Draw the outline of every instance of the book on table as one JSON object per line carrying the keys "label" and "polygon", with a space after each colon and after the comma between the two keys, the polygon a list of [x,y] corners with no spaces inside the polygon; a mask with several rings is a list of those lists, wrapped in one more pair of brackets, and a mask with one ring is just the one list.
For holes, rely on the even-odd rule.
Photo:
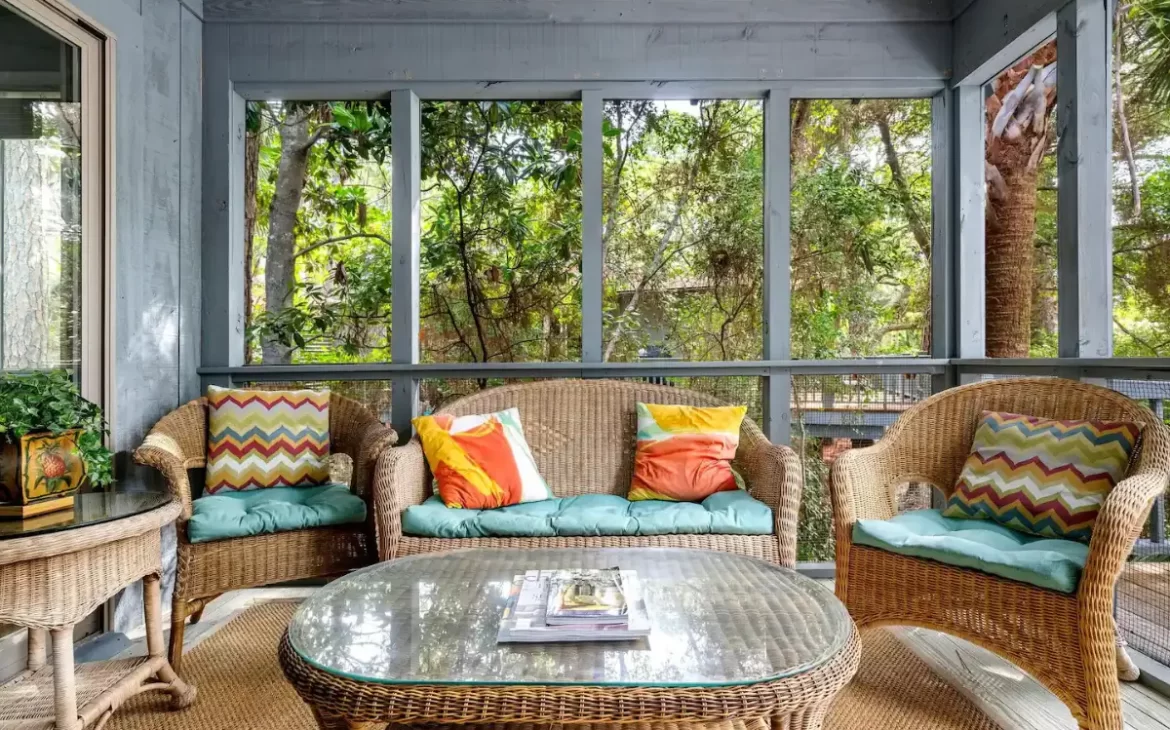
{"label": "book on table", "polygon": [[[515,576],[497,636],[499,643],[535,642],[628,641],[649,636],[650,624],[635,572],[614,569],[610,571],[572,571],[534,570]],[[557,615],[556,622],[548,620],[551,612]]]}

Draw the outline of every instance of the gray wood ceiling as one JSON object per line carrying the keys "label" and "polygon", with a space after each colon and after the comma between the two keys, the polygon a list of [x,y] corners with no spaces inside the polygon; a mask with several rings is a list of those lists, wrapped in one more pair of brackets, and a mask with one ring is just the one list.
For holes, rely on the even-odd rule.
{"label": "gray wood ceiling", "polygon": [[211,22],[503,22],[620,24],[625,23],[748,23],[926,21],[950,20],[974,0],[204,0],[204,18]]}

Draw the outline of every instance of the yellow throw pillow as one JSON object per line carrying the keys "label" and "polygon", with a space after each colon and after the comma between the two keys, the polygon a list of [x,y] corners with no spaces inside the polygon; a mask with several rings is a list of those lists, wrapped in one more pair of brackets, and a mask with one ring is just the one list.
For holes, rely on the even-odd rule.
{"label": "yellow throw pillow", "polygon": [[538,470],[523,433],[518,410],[511,408],[497,413],[456,417],[446,414],[418,417],[412,421],[435,479],[439,496],[449,508],[488,509],[532,501],[550,499],[553,495]]}
{"label": "yellow throw pillow", "polygon": [[631,501],[646,500],[701,501],[714,493],[739,488],[731,464],[738,446],[740,426],[747,410],[744,406],[702,407],[637,403],[637,440],[633,478],[628,497]]}
{"label": "yellow throw pillow", "polygon": [[330,477],[327,459],[330,453],[329,414],[330,391],[294,390],[254,390],[232,389],[211,386],[208,391],[209,415],[209,435],[206,492],[210,494],[223,490],[240,491],[270,487],[313,486],[329,483]]}

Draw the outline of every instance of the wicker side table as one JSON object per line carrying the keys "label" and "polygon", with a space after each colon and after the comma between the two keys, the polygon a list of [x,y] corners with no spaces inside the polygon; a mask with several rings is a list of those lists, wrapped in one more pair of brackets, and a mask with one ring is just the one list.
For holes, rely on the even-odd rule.
{"label": "wicker side table", "polygon": [[[99,729],[125,700],[145,690],[169,691],[175,708],[188,706],[194,699],[196,689],[179,678],[167,662],[160,618],[161,528],[176,519],[181,507],[163,494],[89,494],[78,497],[73,519],[23,530],[19,524],[0,524],[0,622],[28,627],[28,670],[0,688],[0,727],[78,729],[95,724]],[[74,667],[73,627],[112,596],[139,579],[143,579],[148,656],[132,659],[87,663]],[[47,659],[48,637],[52,639],[51,664]]]}

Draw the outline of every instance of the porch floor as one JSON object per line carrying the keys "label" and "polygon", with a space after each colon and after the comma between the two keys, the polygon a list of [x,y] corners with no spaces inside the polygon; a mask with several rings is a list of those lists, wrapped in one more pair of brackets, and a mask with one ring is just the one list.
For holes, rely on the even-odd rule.
{"label": "porch floor", "polygon": [[[1005,730],[1076,730],[1076,724],[1064,705],[1030,677],[990,652],[958,639],[923,629],[900,628],[893,631],[914,653]],[[185,642],[188,651],[249,607],[266,601],[305,597],[313,593],[314,587],[249,589],[226,594],[209,605],[201,622],[187,628]],[[1122,684],[1126,730],[1170,730],[1170,699],[1141,684]],[[107,635],[78,646],[77,657],[78,662],[130,657],[146,653],[143,636]]]}

